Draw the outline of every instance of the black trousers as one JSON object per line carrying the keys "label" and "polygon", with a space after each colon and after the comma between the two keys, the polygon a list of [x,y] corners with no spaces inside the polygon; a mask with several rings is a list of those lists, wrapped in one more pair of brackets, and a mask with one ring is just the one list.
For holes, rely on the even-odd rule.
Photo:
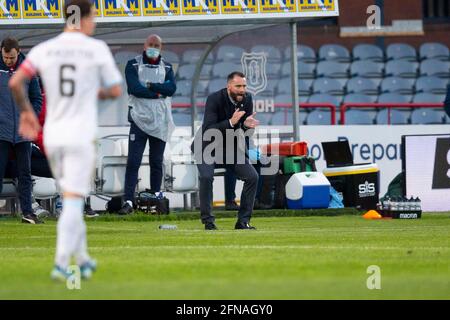
{"label": "black trousers", "polygon": [[[243,164],[225,165],[226,169],[234,172],[238,179],[243,180],[244,184],[241,196],[240,208],[238,212],[238,221],[245,223],[249,222],[252,214],[258,182],[258,175],[252,164],[248,163]],[[216,166],[215,164],[209,164],[201,163],[203,164],[196,164],[199,172],[200,186],[200,210],[202,223],[214,222],[215,218],[212,212],[213,190],[214,170]]]}
{"label": "black trousers", "polygon": [[5,141],[0,141],[0,193],[2,190],[3,180],[8,162],[9,151],[10,149],[15,153],[18,175],[18,191],[20,204],[23,215],[25,215],[33,213],[32,206],[32,191],[31,168],[31,142],[22,142],[15,144]]}

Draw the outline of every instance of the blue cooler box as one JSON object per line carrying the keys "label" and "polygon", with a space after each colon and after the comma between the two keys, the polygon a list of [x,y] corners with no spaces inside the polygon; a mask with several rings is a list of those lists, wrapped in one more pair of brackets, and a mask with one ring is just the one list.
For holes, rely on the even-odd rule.
{"label": "blue cooler box", "polygon": [[328,208],[330,199],[330,183],[323,173],[319,172],[301,172],[293,175],[288,181],[286,185],[287,208],[291,209],[324,208]]}

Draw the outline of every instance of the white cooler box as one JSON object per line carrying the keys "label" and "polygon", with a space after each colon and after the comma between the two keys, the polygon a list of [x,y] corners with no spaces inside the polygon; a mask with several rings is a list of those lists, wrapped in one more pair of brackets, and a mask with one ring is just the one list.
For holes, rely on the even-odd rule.
{"label": "white cooler box", "polygon": [[285,188],[286,189],[287,207],[291,209],[324,208],[328,208],[330,199],[330,183],[323,173],[319,172],[301,172],[293,175],[291,177],[288,181]]}

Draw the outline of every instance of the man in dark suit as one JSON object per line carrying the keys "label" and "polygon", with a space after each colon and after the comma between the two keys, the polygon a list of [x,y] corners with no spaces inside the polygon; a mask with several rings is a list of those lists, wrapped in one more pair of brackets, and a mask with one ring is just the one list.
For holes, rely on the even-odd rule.
{"label": "man in dark suit", "polygon": [[201,218],[206,230],[216,230],[215,219],[212,213],[213,189],[214,169],[218,166],[233,170],[238,178],[244,181],[240,207],[238,213],[238,219],[234,229],[256,229],[249,224],[254,204],[257,187],[258,175],[248,158],[247,145],[244,137],[260,123],[254,117],[252,99],[250,94],[246,93],[246,79],[244,74],[240,72],[231,72],[227,78],[227,87],[209,95],[206,102],[204,119],[201,130],[197,133],[192,148],[194,152],[200,179],[200,204]]}

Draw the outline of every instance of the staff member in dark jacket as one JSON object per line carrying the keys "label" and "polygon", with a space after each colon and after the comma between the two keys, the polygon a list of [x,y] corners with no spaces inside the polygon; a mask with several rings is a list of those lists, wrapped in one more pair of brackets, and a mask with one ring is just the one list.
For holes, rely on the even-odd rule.
{"label": "staff member in dark jacket", "polygon": [[[195,155],[200,179],[200,202],[201,218],[206,230],[216,230],[215,220],[212,211],[214,169],[219,162],[223,162],[228,169],[233,170],[238,178],[244,181],[240,207],[238,213],[238,220],[234,229],[256,229],[249,224],[254,204],[258,178],[258,174],[250,162],[246,150],[246,143],[238,144],[234,139],[229,139],[230,135],[236,135],[236,130],[243,130],[254,129],[260,122],[254,118],[252,99],[250,95],[246,93],[246,79],[244,74],[240,72],[233,72],[227,76],[227,87],[209,95],[206,102],[204,118],[202,128],[196,136],[191,148]],[[204,134],[215,133],[212,129],[216,129],[216,133],[220,132],[221,138],[217,141],[208,142]],[[215,149],[214,159],[205,159],[211,143],[220,146]],[[239,162],[240,155],[245,160]],[[230,158],[230,154],[235,155]],[[223,157],[219,156],[222,152]]]}
{"label": "staff member in dark jacket", "polygon": [[149,144],[150,178],[151,189],[154,193],[160,191],[163,174],[163,160],[165,147],[174,126],[171,111],[171,97],[176,91],[175,75],[171,64],[164,60],[161,55],[162,41],[158,35],[152,34],[146,40],[144,44],[144,53],[128,61],[125,71],[127,90],[129,95],[128,104],[129,108],[128,119],[130,123],[129,146],[125,178],[125,185],[124,204],[118,213],[124,215],[133,213],[133,201],[138,178],[138,174],[147,140]]}
{"label": "staff member in dark jacket", "polygon": [[[16,158],[18,169],[18,187],[20,203],[23,216],[21,221],[34,224],[39,222],[32,209],[32,187],[30,162],[31,156],[31,143],[23,138],[18,134],[19,120],[20,113],[16,105],[8,85],[8,81],[18,68],[25,58],[24,54],[20,52],[18,41],[12,38],[6,38],[1,43],[0,78],[0,184],[0,193],[2,190],[3,179],[10,152],[11,150]],[[33,78],[28,85],[28,97],[37,115],[41,109],[42,99],[41,92],[37,78]]]}

